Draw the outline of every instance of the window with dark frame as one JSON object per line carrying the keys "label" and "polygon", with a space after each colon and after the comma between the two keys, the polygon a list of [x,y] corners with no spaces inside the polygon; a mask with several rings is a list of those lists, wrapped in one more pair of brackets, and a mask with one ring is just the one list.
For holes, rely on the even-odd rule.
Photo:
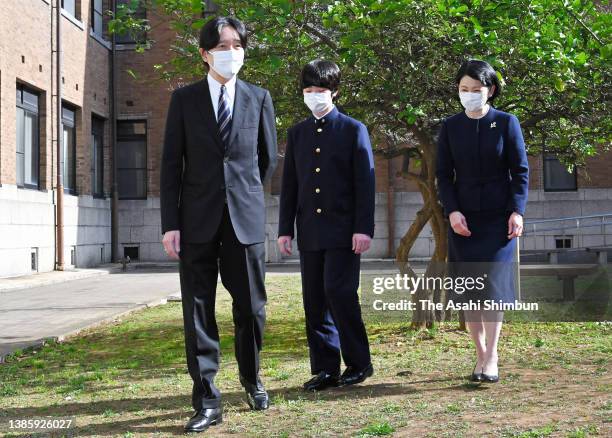
{"label": "window with dark frame", "polygon": [[[131,32],[127,32],[122,34],[117,33],[115,37],[115,42],[118,44],[135,44],[142,43],[146,42],[146,32],[142,31],[135,34]],[[135,11],[131,14],[134,19],[147,19],[146,9],[143,0],[138,0],[138,5]],[[121,5],[125,5],[130,6],[134,0],[117,0],[117,6]]]}
{"label": "window with dark frame", "polygon": [[16,181],[17,187],[39,189],[40,136],[39,123],[39,94],[32,90],[21,84],[17,84],[16,91]]}
{"label": "window with dark frame", "polygon": [[105,121],[101,118],[94,115],[92,116],[91,135],[91,172],[92,196],[99,198],[104,198],[104,145],[104,127]]}
{"label": "window with dark frame", "polygon": [[117,125],[118,191],[119,199],[147,199],[147,150],[146,121],[140,120],[118,121]]}
{"label": "window with dark frame", "polygon": [[564,165],[559,160],[555,154],[551,153],[544,153],[543,158],[543,167],[544,191],[577,191],[577,174],[575,169],[570,173]]}
{"label": "window with dark frame", "polygon": [[61,161],[63,176],[63,180],[64,192],[72,194],[76,194],[76,131],[75,127],[76,113],[75,109],[67,106],[62,106],[62,152]]}
{"label": "window with dark frame", "polygon": [[573,236],[555,236],[555,248],[558,249],[563,249],[572,248],[572,244]]}
{"label": "window with dark frame", "polygon": [[103,0],[92,0],[92,8],[91,25],[93,33],[101,37],[103,36]]}

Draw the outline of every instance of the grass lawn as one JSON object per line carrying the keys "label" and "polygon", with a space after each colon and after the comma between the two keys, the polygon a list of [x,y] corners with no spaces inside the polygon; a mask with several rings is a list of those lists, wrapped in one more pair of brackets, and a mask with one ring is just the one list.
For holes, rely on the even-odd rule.
{"label": "grass lawn", "polygon": [[[244,400],[233,352],[233,329],[229,296],[220,286],[217,309],[222,348],[222,365],[216,381],[224,396],[224,423],[205,432],[207,436],[432,436],[574,437],[612,436],[612,383],[609,372],[612,349],[612,325],[589,323],[511,323],[504,325],[500,350],[500,384],[474,385],[466,382],[474,364],[474,355],[467,333],[457,331],[454,323],[441,324],[435,331],[409,332],[406,324],[399,321],[367,323],[376,374],[362,385],[347,389],[334,389],[318,394],[304,394],[299,388],[310,375],[298,276],[274,274],[267,277],[269,302],[267,330],[262,358],[262,377],[272,398],[272,408],[264,413],[250,411]],[[76,416],[75,436],[160,437],[183,435],[182,426],[191,414],[191,381],[185,366],[181,306],[178,302],[129,314],[112,324],[93,329],[65,343],[17,353],[0,366],[0,432],[10,418],[30,418],[36,416]]]}

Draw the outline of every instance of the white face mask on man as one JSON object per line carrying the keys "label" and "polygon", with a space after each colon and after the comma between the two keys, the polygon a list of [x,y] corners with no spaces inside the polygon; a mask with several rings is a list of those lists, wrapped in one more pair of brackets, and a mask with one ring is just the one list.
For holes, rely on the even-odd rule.
{"label": "white face mask on man", "polygon": [[239,72],[244,63],[244,49],[241,48],[237,50],[232,49],[221,51],[211,51],[207,52],[213,57],[213,63],[210,67],[221,76],[229,80]]}
{"label": "white face mask on man", "polygon": [[304,93],[304,102],[314,115],[321,114],[333,105],[332,96],[330,92],[312,92],[308,93]]}
{"label": "white face mask on man", "polygon": [[461,103],[467,111],[472,112],[476,112],[481,110],[486,105],[488,98],[488,88],[483,88],[482,92],[459,92],[459,95]]}

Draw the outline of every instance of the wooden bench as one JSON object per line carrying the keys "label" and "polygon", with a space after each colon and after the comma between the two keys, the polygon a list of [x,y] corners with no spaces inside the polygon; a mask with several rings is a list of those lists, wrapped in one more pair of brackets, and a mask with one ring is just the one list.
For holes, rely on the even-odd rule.
{"label": "wooden bench", "polygon": [[563,282],[563,301],[575,301],[575,279],[580,276],[590,275],[594,273],[600,268],[600,264],[552,264],[546,265],[542,264],[534,265],[520,265],[520,272],[521,276],[555,276]]}

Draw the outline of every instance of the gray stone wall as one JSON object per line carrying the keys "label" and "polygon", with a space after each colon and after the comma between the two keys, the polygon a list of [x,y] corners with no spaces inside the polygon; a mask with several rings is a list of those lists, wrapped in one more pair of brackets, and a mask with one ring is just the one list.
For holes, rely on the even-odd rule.
{"label": "gray stone wall", "polygon": [[151,197],[145,200],[123,200],[119,201],[119,255],[123,256],[125,247],[135,246],[139,248],[139,260],[144,261],[169,261],[161,244],[161,222],[159,198]]}
{"label": "gray stone wall", "polygon": [[[0,277],[5,277],[29,274],[33,272],[31,268],[31,252],[36,251],[38,260],[38,272],[53,271],[55,259],[54,192],[23,189],[18,189],[15,185],[3,184],[0,188],[0,260]],[[75,196],[64,194],[64,253],[65,267],[91,267],[110,262],[111,253],[110,210],[110,201],[106,199],[96,199],[89,195]],[[72,263],[74,250],[74,266]]]}
{"label": "gray stone wall", "polygon": [[[33,247],[38,251],[38,268],[40,272],[54,270],[54,209],[52,192],[18,189],[12,185],[3,184],[0,188],[0,232],[3,237],[0,241],[0,277],[30,274],[30,252]],[[70,268],[71,250],[75,249],[76,267],[90,267],[109,262],[111,253],[110,199],[96,199],[86,195],[77,196],[65,195],[65,262]],[[124,247],[135,246],[139,248],[139,261],[168,261],[161,245],[161,231],[159,198],[150,198],[146,200],[129,200],[119,201],[119,251],[122,256]],[[550,193],[531,190],[526,215],[526,221],[562,217],[592,215],[612,212],[612,189],[581,189],[576,192]],[[394,194],[395,206],[394,222],[395,226],[395,247],[414,219],[423,202],[418,192],[399,192]],[[388,241],[387,195],[379,192],[376,196],[375,237],[367,258],[387,258]],[[566,237],[571,238],[573,247],[612,245],[612,225],[585,227],[579,230],[567,230]],[[267,196],[266,257],[268,262],[282,262],[285,258],[281,256],[276,247],[279,196]],[[560,230],[540,233],[527,233],[521,240],[521,248],[525,250],[537,250],[555,247],[555,239],[564,235]],[[431,256],[433,245],[431,230],[427,225],[409,255],[415,259],[425,259]],[[583,220],[582,225],[598,224],[595,220]],[[298,258],[298,250],[291,258]],[[568,221],[566,225],[576,222]]]}

